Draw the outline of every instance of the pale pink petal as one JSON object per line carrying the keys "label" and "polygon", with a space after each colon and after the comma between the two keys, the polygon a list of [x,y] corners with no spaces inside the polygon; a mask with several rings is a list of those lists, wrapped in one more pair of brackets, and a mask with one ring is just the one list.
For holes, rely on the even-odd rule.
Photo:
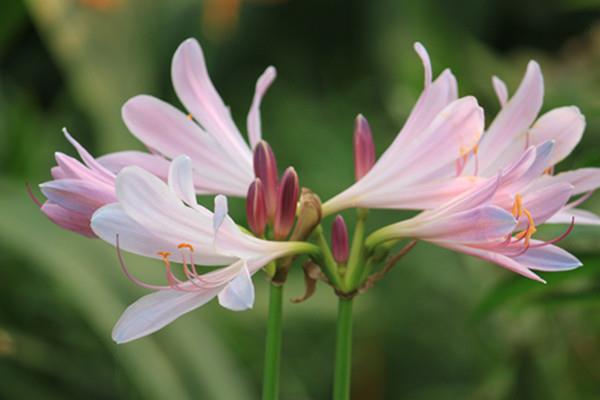
{"label": "pale pink petal", "polygon": [[234,194],[241,197],[245,192],[253,177],[251,166],[238,162],[237,156],[231,153],[193,121],[186,117],[183,113],[167,103],[153,97],[145,95],[140,95],[131,99],[123,106],[122,113],[124,121],[132,133],[150,148],[169,158],[173,159],[182,154],[188,155],[192,160],[196,172],[199,176],[197,191],[201,193],[220,193],[218,189],[224,186],[227,194]]}
{"label": "pale pink petal", "polygon": [[54,154],[57,163],[57,167],[52,168],[51,172],[54,179],[77,179],[100,182],[101,184],[106,185],[106,181],[98,177],[96,173],[76,159],[65,154],[58,152]]}
{"label": "pale pink petal", "polygon": [[162,290],[143,297],[128,307],[115,326],[112,335],[113,340],[118,343],[124,343],[152,334],[181,316],[205,304],[216,296],[225,286],[232,279],[239,274],[243,261],[239,261],[229,267],[203,276],[208,276],[217,272],[222,274],[224,270],[229,270],[228,274],[222,277],[220,285],[209,287],[203,290],[198,288],[192,292],[172,290]]}
{"label": "pale pink petal", "polygon": [[248,170],[252,171],[252,158],[250,149],[243,139],[232,118],[228,109],[215,89],[210,79],[206,66],[202,50],[198,42],[194,39],[187,39],[178,47],[173,58],[172,67],[172,79],[175,90],[180,100],[203,128],[230,154],[233,160]]}
{"label": "pale pink petal", "polygon": [[63,228],[83,235],[92,238],[96,237],[96,236],[90,227],[90,214],[84,214],[66,209],[56,204],[46,201],[41,208],[41,211],[53,222]]}
{"label": "pale pink petal", "polygon": [[186,156],[179,156],[172,161],[170,165],[168,183],[170,188],[182,201],[191,207],[197,206],[197,201],[194,186],[192,166],[190,158]]}
{"label": "pale pink petal", "polygon": [[560,182],[565,182],[570,184],[574,187],[573,191],[573,195],[584,193],[598,189],[600,186],[600,168],[588,168],[583,168],[560,173],[551,177],[544,177],[544,181],[537,182],[536,185],[547,184],[545,181],[552,181],[553,183]]}
{"label": "pale pink petal", "polygon": [[40,189],[46,198],[52,202],[66,209],[80,213],[90,215],[97,209],[106,204],[114,202],[116,199],[114,189],[108,185],[95,182],[85,181],[77,179],[62,179],[43,183],[39,185]]}
{"label": "pale pink petal", "polygon": [[534,61],[530,61],[525,75],[518,89],[515,94],[502,109],[492,123],[483,138],[479,148],[480,172],[485,176],[490,176],[495,174],[501,166],[494,161],[513,141],[517,137],[528,129],[534,121],[542,105],[544,90],[542,74],[538,64]]}
{"label": "pale pink petal", "polygon": [[424,85],[425,87],[429,86],[432,82],[432,70],[430,58],[428,53],[425,48],[419,41],[414,44],[414,49],[421,59],[423,64],[424,72]]}
{"label": "pale pink petal", "polygon": [[570,224],[574,218],[576,225],[600,225],[600,216],[597,215],[589,211],[575,208],[566,208],[559,211],[546,221],[547,224]]}
{"label": "pale pink petal", "polygon": [[137,166],[142,168],[156,176],[166,181],[168,176],[169,165],[169,161],[162,156],[138,151],[124,151],[106,154],[100,157],[96,160],[102,165],[116,175],[124,168],[130,166]]}
{"label": "pale pink petal", "polygon": [[[530,269],[540,271],[562,271],[571,270],[582,266],[582,264],[578,259],[568,252],[554,245],[545,245],[542,247],[531,247],[521,255],[514,257],[516,261]],[[538,245],[543,242],[538,241],[531,241],[532,245]]]}
{"label": "pale pink petal", "polygon": [[[523,207],[530,212],[536,224],[539,225],[543,223],[564,207],[571,195],[573,188],[569,183],[558,183],[529,193],[523,196]],[[528,224],[525,216],[522,216],[519,222],[519,227],[524,227]]]}
{"label": "pale pink petal", "polygon": [[451,243],[437,243],[441,246],[488,261],[503,267],[518,274],[539,282],[546,283],[544,280],[525,266],[517,261],[505,255],[492,251],[475,247]]}
{"label": "pale pink petal", "polygon": [[568,156],[579,142],[583,134],[585,127],[585,118],[576,106],[572,106],[553,109],[541,116],[529,130],[529,137],[530,145],[536,145],[552,139],[555,143],[552,156],[549,162],[552,165],[556,164]]}
{"label": "pale pink petal", "polygon": [[251,148],[254,148],[257,143],[261,140],[262,136],[260,109],[262,99],[268,89],[276,77],[276,69],[270,65],[259,78],[256,84],[255,93],[253,99],[247,118],[247,130]]}
{"label": "pale pink petal", "polygon": [[227,197],[221,195],[217,195],[214,200],[214,211],[212,223],[215,237],[220,228],[228,214],[228,204]]}
{"label": "pale pink petal", "polygon": [[241,311],[251,309],[254,304],[255,292],[248,266],[244,264],[244,266],[238,274],[218,295],[219,304],[224,307],[233,311]]}
{"label": "pale pink petal", "polygon": [[194,260],[198,265],[225,265],[234,261],[234,258],[218,254],[212,251],[206,251],[205,244],[198,241],[196,236],[189,237],[157,235],[135,221],[125,213],[119,204],[110,204],[99,209],[92,217],[91,226],[97,236],[114,246],[118,235],[120,248],[125,251],[144,256],[159,259],[163,259],[157,252],[171,252],[170,261],[182,262],[184,254],[188,257],[187,261],[189,262],[190,249],[185,249],[185,254],[177,246],[182,243],[192,244]]}
{"label": "pale pink petal", "polygon": [[70,135],[66,128],[63,128],[63,133],[68,141],[73,145],[86,165],[92,170],[96,172],[98,179],[105,181],[106,183],[110,183],[114,182],[115,175],[112,173],[95,160],[93,156]]}
{"label": "pale pink petal", "polygon": [[496,76],[492,76],[492,82],[496,95],[501,106],[503,107],[506,105],[508,98],[508,90],[506,85],[501,79]]}
{"label": "pale pink petal", "polygon": [[514,217],[508,212],[496,206],[485,206],[448,215],[441,215],[434,218],[427,218],[422,215],[387,227],[380,230],[377,235],[378,242],[401,238],[416,238],[429,241],[440,241],[456,243],[471,243],[488,242],[492,240],[499,240],[511,233],[516,225]]}

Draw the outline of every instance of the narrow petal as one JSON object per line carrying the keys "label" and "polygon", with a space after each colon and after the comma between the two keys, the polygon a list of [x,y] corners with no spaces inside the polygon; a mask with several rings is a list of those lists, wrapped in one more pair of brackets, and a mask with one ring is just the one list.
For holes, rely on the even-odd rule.
{"label": "narrow petal", "polygon": [[534,121],[542,105],[544,91],[543,78],[539,65],[534,61],[530,61],[525,75],[518,89],[513,96],[501,110],[488,129],[479,147],[480,171],[485,177],[495,174],[500,167],[495,161],[498,157],[513,141],[519,135],[527,130]]}
{"label": "narrow petal", "polygon": [[[558,183],[532,192],[528,192],[523,198],[523,207],[529,211],[537,225],[541,224],[550,218],[565,206],[571,195],[573,188],[569,183]],[[519,226],[524,227],[528,223],[524,215],[520,220]]]}
{"label": "narrow petal", "polygon": [[425,87],[429,86],[432,82],[432,68],[430,58],[428,53],[424,46],[419,42],[414,43],[414,49],[421,59],[423,64],[424,72],[424,85]]}
{"label": "narrow petal", "polygon": [[277,75],[276,70],[273,66],[269,66],[259,78],[256,84],[255,92],[251,106],[247,118],[247,125],[248,135],[251,147],[253,149],[262,137],[261,119],[260,112],[260,107],[263,97]]}
{"label": "narrow petal", "polygon": [[192,165],[190,158],[183,155],[176,158],[171,162],[168,181],[170,189],[185,203],[191,207],[197,206],[197,201],[194,188]]}
{"label": "narrow petal", "polygon": [[107,154],[98,158],[97,161],[110,171],[116,175],[124,168],[130,166],[137,166],[166,181],[167,181],[170,162],[162,156],[138,151],[121,151]]}
{"label": "narrow petal", "polygon": [[441,246],[488,261],[503,267],[511,271],[533,280],[543,283],[547,283],[536,274],[530,270],[524,265],[513,259],[507,256],[490,250],[469,246],[451,243],[437,243]]}
{"label": "narrow petal", "polygon": [[118,343],[124,343],[152,334],[181,316],[205,304],[212,299],[233,279],[238,275],[243,262],[239,261],[229,267],[203,275],[204,278],[217,273],[220,274],[220,285],[216,285],[203,289],[195,287],[194,291],[163,290],[144,296],[128,307],[115,326],[112,335],[114,341]]}
{"label": "narrow petal", "polygon": [[582,168],[560,173],[554,176],[546,176],[541,180],[535,182],[533,186],[536,187],[553,183],[563,182],[571,184],[574,188],[572,194],[575,195],[585,193],[596,190],[600,187],[600,168]]}
{"label": "narrow petal", "polygon": [[[582,266],[582,263],[573,255],[561,248],[553,245],[546,245],[542,247],[535,247],[529,248],[526,252],[519,256],[515,257],[516,261],[530,269],[540,271],[548,271],[553,272],[571,270]],[[532,241],[532,245],[541,244],[539,241]]]}
{"label": "narrow petal", "polygon": [[[172,67],[172,79],[175,90],[180,100],[199,123],[231,156],[232,160],[240,163],[251,172],[252,162],[251,152],[248,146],[244,141],[232,118],[228,109],[214,87],[207,70],[202,50],[198,42],[194,39],[187,39],[178,47],[173,58]],[[250,178],[244,188],[244,193],[251,180]]]}
{"label": "narrow petal", "polygon": [[217,195],[214,200],[214,208],[213,221],[212,219],[213,225],[214,235],[216,236],[223,222],[228,214],[228,202],[226,197],[222,195]]}
{"label": "narrow petal", "polygon": [[492,82],[496,95],[501,106],[503,107],[506,105],[508,98],[508,90],[506,85],[501,79],[496,76],[492,76]]}
{"label": "narrow petal", "polygon": [[224,307],[233,311],[241,311],[250,309],[254,306],[255,293],[254,286],[252,282],[250,273],[246,264],[244,262],[244,266],[239,273],[218,295],[219,304]]}
{"label": "narrow petal", "polygon": [[63,179],[46,182],[39,185],[41,191],[50,201],[66,209],[84,214],[91,214],[103,205],[114,202],[116,199],[114,189],[108,185],[95,182],[85,181],[77,179]]}
{"label": "narrow petal", "polygon": [[83,235],[87,237],[94,238],[96,236],[90,227],[90,215],[80,213],[66,209],[59,205],[46,201],[41,208],[41,211],[54,223],[63,228]]}
{"label": "narrow petal", "polygon": [[115,176],[94,159],[94,157],[82,146],[70,135],[66,128],[63,128],[63,133],[68,141],[74,146],[81,158],[88,167],[92,170],[96,172],[98,177],[108,183],[114,182]]}
{"label": "narrow petal", "polygon": [[570,224],[574,217],[576,225],[600,225],[600,216],[597,215],[589,211],[575,208],[565,208],[556,213],[546,221],[546,223],[555,224]]}

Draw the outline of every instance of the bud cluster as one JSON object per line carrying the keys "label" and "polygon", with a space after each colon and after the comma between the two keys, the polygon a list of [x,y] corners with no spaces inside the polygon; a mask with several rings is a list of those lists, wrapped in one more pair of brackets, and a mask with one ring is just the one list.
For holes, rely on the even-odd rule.
{"label": "bud cluster", "polygon": [[261,141],[255,146],[253,159],[255,178],[248,190],[246,206],[247,220],[252,231],[259,237],[264,237],[267,226],[272,226],[273,238],[276,240],[285,240],[294,226],[299,193],[299,181],[297,173],[293,167],[288,167],[279,179],[276,158],[270,146],[266,141]]}

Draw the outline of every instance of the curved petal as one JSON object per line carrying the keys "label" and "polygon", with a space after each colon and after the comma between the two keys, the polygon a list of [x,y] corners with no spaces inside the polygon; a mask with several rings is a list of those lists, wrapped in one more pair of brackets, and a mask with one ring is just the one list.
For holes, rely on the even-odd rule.
{"label": "curved petal", "polygon": [[252,157],[251,152],[232,119],[230,113],[212,83],[207,70],[202,50],[198,42],[194,39],[187,39],[178,47],[173,58],[172,67],[172,79],[175,90],[180,100],[199,123],[221,146],[225,150],[230,154],[232,159],[249,171],[252,171]]}
{"label": "curved petal", "polygon": [[39,185],[41,191],[50,201],[66,209],[84,214],[91,214],[103,205],[114,202],[116,199],[113,188],[105,184],[77,179],[62,179],[43,183]]}
{"label": "curved petal", "polygon": [[116,175],[124,168],[130,166],[138,166],[158,177],[166,181],[168,176],[169,165],[169,161],[162,156],[138,151],[123,151],[106,154],[100,157],[96,160],[102,165]]}
{"label": "curved petal", "polygon": [[197,201],[194,188],[192,165],[190,158],[186,156],[179,156],[172,161],[169,170],[169,174],[168,183],[171,190],[185,203],[191,207],[197,206]]}
{"label": "curved petal", "polygon": [[451,243],[438,243],[439,245],[453,250],[485,260],[503,267],[511,271],[533,280],[543,283],[547,282],[530,270],[524,265],[513,259],[505,255],[492,251],[475,247]]}
{"label": "curved petal", "polygon": [[570,224],[574,217],[576,225],[600,225],[600,216],[597,215],[589,211],[575,208],[566,208],[561,210],[548,219],[545,223],[554,224]]}
{"label": "curved petal", "polygon": [[494,88],[496,95],[501,106],[503,107],[506,105],[508,98],[508,90],[506,85],[501,79],[496,76],[492,76],[492,84]]}
{"label": "curved petal", "polygon": [[276,70],[273,66],[269,66],[259,78],[256,84],[255,93],[253,99],[247,118],[247,130],[251,148],[255,147],[262,137],[261,119],[260,112],[260,107],[263,97],[277,75]]}
{"label": "curved petal", "polygon": [[[565,250],[553,245],[546,245],[542,247],[531,247],[526,252],[519,256],[515,257],[516,261],[530,269],[541,271],[550,271],[550,272],[571,270],[582,266],[582,263],[574,256]],[[532,241],[533,245],[540,244],[543,242],[536,241]]]}
{"label": "curved petal", "polygon": [[534,61],[530,61],[525,75],[518,89],[513,96],[502,109],[491,124],[483,138],[479,150],[479,171],[485,176],[494,175],[502,165],[495,162],[502,153],[513,141],[519,135],[526,131],[534,121],[542,106],[544,90],[543,77],[539,65]]}
{"label": "curved petal", "polygon": [[203,275],[205,278],[216,273],[221,274],[220,284],[213,287],[202,289],[195,287],[194,291],[163,290],[144,296],[128,307],[120,318],[113,330],[112,336],[114,341],[118,343],[124,343],[152,334],[181,316],[205,304],[212,299],[234,278],[238,275],[243,261],[240,260],[229,267]]}
{"label": "curved petal", "polygon": [[224,307],[233,311],[241,311],[250,309],[254,306],[255,291],[247,265],[244,264],[244,266],[237,276],[220,292],[218,296],[219,304]]}
{"label": "curved petal", "polygon": [[63,133],[67,140],[74,146],[78,153],[81,158],[84,162],[91,170],[96,172],[98,178],[106,183],[111,184],[114,180],[114,174],[113,174],[105,168],[81,145],[70,135],[66,128],[63,128]]}
{"label": "curved petal", "polygon": [[59,205],[46,201],[41,208],[41,211],[53,222],[63,228],[83,235],[94,239],[96,236],[90,227],[90,215],[80,213],[70,210],[64,208]]}
{"label": "curved petal", "polygon": [[[529,210],[536,224],[539,225],[543,223],[564,207],[571,195],[573,188],[569,183],[558,183],[526,194],[523,198],[523,207]],[[523,227],[527,225],[527,220],[525,216],[521,216],[519,226]]]}

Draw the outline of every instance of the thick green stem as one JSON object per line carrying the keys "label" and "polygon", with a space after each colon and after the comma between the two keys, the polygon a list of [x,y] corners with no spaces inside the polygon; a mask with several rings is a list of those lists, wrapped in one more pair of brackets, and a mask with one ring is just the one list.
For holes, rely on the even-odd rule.
{"label": "thick green stem", "polygon": [[339,298],[336,337],[336,345],[335,364],[333,394],[333,400],[350,400],[351,357],[352,345],[352,312],[353,298]]}
{"label": "thick green stem", "polygon": [[283,286],[272,284],[270,286],[268,318],[264,367],[263,387],[262,400],[277,400],[279,391],[279,371],[281,347],[282,335],[282,314]]}
{"label": "thick green stem", "polygon": [[363,272],[362,266],[364,265],[363,258],[365,227],[365,222],[369,211],[365,209],[357,209],[357,221],[355,227],[345,279],[345,289],[349,291],[356,289],[356,288],[360,282]]}

